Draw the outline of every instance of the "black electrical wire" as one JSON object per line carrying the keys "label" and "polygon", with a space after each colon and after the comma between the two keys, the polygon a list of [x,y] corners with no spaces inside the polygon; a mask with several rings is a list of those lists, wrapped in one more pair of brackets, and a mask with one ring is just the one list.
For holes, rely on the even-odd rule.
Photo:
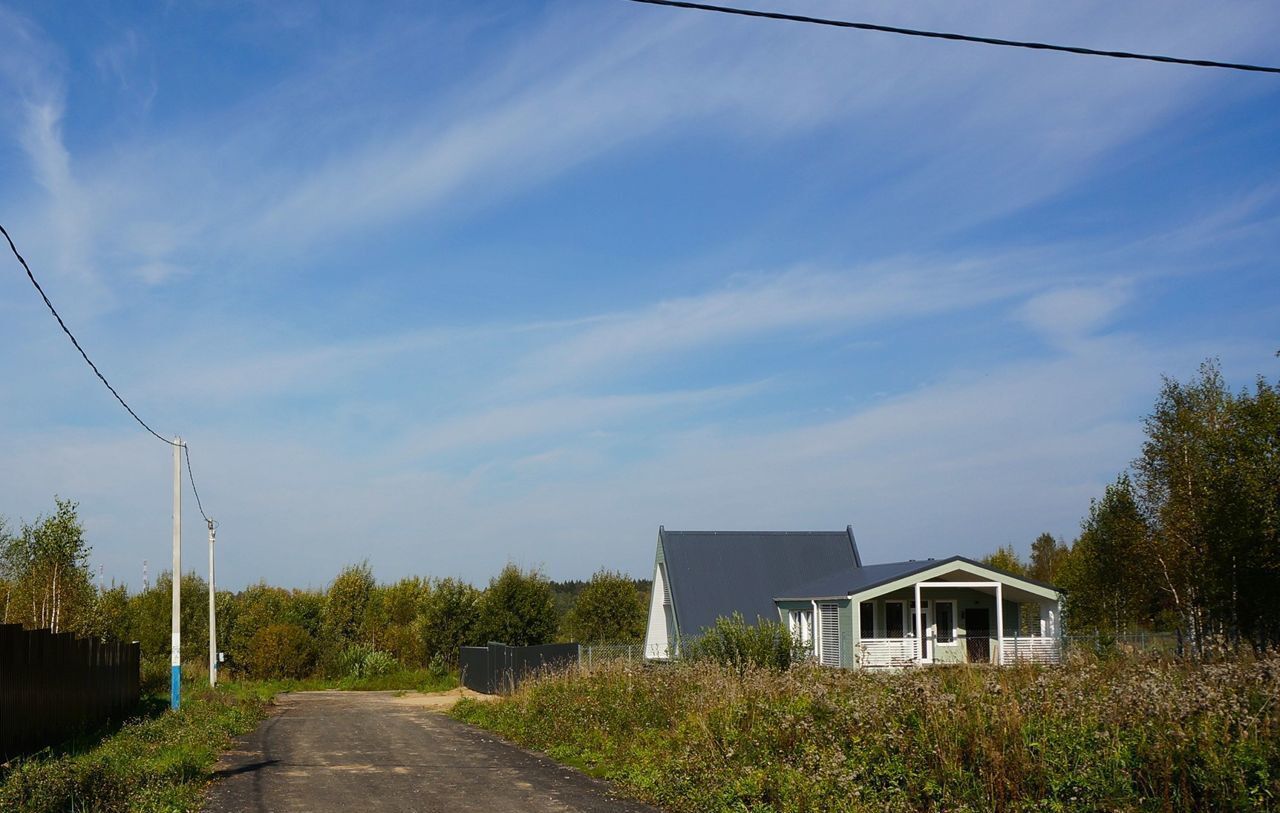
{"label": "black electrical wire", "polygon": [[107,380],[87,354],[66,324],[36,279],[27,262],[19,252],[12,238],[6,229],[0,224],[0,231],[7,241],[14,255],[23,267],[28,278],[39,294],[46,306],[82,357],[98,378],[139,425],[156,438],[171,446],[181,445],[186,461],[189,478],[199,511],[207,523],[211,522],[203,508],[194,480],[189,450],[185,443],[179,443],[161,436],[144,421],[138,415]]}
{"label": "black electrical wire", "polygon": [[912,29],[869,23],[838,20],[777,12],[738,8],[677,0],[629,0],[639,3],[736,15],[880,32],[909,36],[1029,49],[1063,52],[1083,55],[1245,71],[1280,74],[1280,67],[1185,58],[1120,51],[1112,51],[1028,41],[1021,41],[952,33]]}
{"label": "black electrical wire", "polygon": [[196,500],[197,506],[200,513],[208,525],[214,525],[214,523],[204,511],[194,479],[190,458],[189,447],[184,443],[182,446],[185,458],[191,487]]}
{"label": "black electrical wire", "polygon": [[107,380],[88,356],[55,308],[34,276],[27,262],[18,251],[9,233],[0,224],[0,231],[8,242],[12,252],[26,271],[27,276],[62,329],[85,361],[116,399],[143,428],[158,439],[170,445],[176,445],[175,442],[160,435],[143,421]]}

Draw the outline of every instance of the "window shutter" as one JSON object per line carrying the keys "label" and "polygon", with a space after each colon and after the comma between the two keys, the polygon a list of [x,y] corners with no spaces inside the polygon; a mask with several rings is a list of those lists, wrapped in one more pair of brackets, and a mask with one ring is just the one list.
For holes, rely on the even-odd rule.
{"label": "window shutter", "polygon": [[839,629],[838,604],[819,604],[821,632],[820,638],[821,646],[820,661],[823,665],[836,666],[841,666]]}

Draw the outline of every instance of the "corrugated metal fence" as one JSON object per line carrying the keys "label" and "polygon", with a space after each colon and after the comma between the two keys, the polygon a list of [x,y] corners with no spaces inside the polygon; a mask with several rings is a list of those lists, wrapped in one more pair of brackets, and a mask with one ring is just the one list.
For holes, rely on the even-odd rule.
{"label": "corrugated metal fence", "polygon": [[103,643],[97,640],[78,638],[69,633],[52,634],[49,630],[25,630],[21,625],[0,625],[0,762],[53,745],[112,720],[120,720],[135,710],[139,702],[140,652],[138,643]]}
{"label": "corrugated metal fence", "polygon": [[461,647],[459,660],[462,684],[474,691],[488,694],[503,693],[514,690],[525,676],[539,669],[577,665],[579,661],[579,645],[575,643],[534,646],[509,646],[499,643],[491,643],[485,647]]}

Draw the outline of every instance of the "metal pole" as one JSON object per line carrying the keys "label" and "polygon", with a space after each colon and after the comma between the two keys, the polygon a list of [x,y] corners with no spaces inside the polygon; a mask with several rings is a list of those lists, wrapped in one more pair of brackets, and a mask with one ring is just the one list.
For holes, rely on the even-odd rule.
{"label": "metal pole", "polygon": [[181,459],[183,444],[180,437],[175,437],[173,444],[172,570],[171,643],[171,708],[175,710],[180,707],[181,658],[181,490]]}
{"label": "metal pole", "polygon": [[216,686],[217,676],[216,610],[215,603],[215,562],[214,553],[216,532],[213,520],[208,520],[209,544],[209,683],[211,688]]}

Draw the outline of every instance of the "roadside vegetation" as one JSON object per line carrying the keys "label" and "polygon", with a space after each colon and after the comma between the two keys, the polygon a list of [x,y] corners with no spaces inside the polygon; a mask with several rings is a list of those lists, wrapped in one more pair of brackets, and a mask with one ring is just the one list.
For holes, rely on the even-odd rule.
{"label": "roadside vegetation", "polygon": [[624,662],[540,677],[498,703],[459,702],[452,714],[618,784],[630,794],[673,811],[911,811],[1260,811],[1280,808],[1280,656],[1245,656],[1217,663],[1127,658],[1105,660],[1077,658],[1065,666],[1001,668],[964,666],[879,673],[834,670],[805,664],[782,670],[746,664],[724,666],[708,659],[666,667],[637,667]]}
{"label": "roadside vegetation", "polygon": [[250,732],[265,715],[275,687],[264,684],[242,684],[222,690],[189,690],[178,712],[162,711],[159,703],[150,704],[151,712],[129,722],[99,742],[30,757],[0,772],[0,810],[15,813],[64,813],[71,811],[166,813],[200,810],[213,765],[235,736]]}
{"label": "roadside vegetation", "polygon": [[[217,592],[218,648],[228,656],[223,677],[260,680],[310,680],[351,687],[411,688],[439,681],[455,668],[460,646],[500,641],[516,646],[573,639],[588,642],[633,641],[643,634],[648,584],[603,569],[587,582],[551,582],[540,572],[509,565],[483,589],[457,579],[409,577],[379,585],[366,562],[346,567],[324,590],[287,589],[260,583],[237,592]],[[123,586],[94,588],[90,564],[91,552],[74,501],[55,499],[56,512],[29,522],[9,523],[0,516],[0,622],[141,644],[143,693],[166,693],[170,670],[171,573],[163,572],[147,589],[132,593]],[[198,680],[207,675],[207,582],[190,572],[182,578],[182,651],[184,674]]]}

